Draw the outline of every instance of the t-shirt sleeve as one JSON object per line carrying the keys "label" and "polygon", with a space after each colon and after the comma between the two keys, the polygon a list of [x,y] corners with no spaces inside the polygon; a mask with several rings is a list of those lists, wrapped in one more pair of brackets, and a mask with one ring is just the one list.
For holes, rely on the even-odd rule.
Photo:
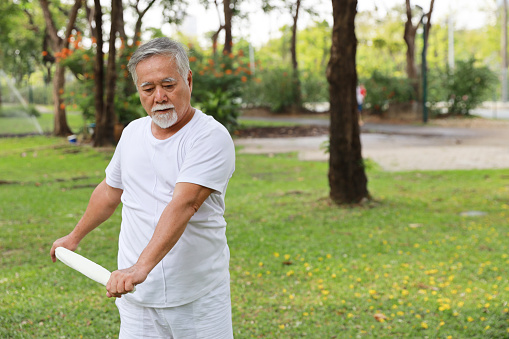
{"label": "t-shirt sleeve", "polygon": [[124,189],[121,178],[121,165],[120,161],[121,147],[121,142],[119,142],[116,148],[113,156],[110,162],[105,171],[106,173],[106,183],[110,186],[115,188]]}
{"label": "t-shirt sleeve", "polygon": [[209,132],[195,141],[186,154],[185,159],[181,168],[176,182],[185,182],[197,184],[206,187],[210,188],[219,193],[224,194],[226,190],[228,182],[234,172],[235,166],[235,151],[233,142],[230,136],[226,130],[216,129]]}

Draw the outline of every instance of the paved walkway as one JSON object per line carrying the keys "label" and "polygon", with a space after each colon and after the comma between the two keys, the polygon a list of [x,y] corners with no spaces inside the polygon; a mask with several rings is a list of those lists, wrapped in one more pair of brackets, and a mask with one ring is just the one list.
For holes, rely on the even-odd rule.
{"label": "paved walkway", "polygon": [[[366,123],[362,128],[361,138],[363,157],[372,159],[387,171],[426,170],[471,169],[509,168],[509,123],[489,121],[485,123],[476,123],[466,127],[425,125],[427,126]],[[235,144],[242,147],[241,153],[263,154],[297,152],[300,160],[328,161],[328,155],[323,150],[324,143],[328,142],[328,135],[318,137],[282,138],[258,139],[236,139]],[[329,124],[327,119],[307,119],[284,118],[279,117],[274,120],[308,124]],[[265,117],[260,119],[269,119]]]}

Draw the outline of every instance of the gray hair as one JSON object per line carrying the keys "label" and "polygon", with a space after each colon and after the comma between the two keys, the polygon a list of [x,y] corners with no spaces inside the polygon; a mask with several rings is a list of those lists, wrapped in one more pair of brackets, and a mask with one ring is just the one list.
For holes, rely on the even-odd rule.
{"label": "gray hair", "polygon": [[154,56],[159,55],[169,56],[174,59],[177,65],[178,71],[184,80],[186,79],[190,69],[188,56],[185,47],[180,43],[165,37],[154,39],[142,45],[134,52],[129,61],[127,66],[136,86],[137,84],[137,79],[136,68],[139,62]]}

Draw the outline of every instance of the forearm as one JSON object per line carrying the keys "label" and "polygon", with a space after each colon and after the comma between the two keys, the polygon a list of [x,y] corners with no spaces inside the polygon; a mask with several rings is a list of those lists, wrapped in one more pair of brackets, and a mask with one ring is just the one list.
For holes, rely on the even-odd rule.
{"label": "forearm", "polygon": [[151,239],[146,247],[140,256],[136,265],[148,274],[164,257],[175,245],[184,232],[190,220],[213,190],[198,185],[186,183],[179,183],[176,187],[172,201],[166,207],[161,216]]}
{"label": "forearm", "polygon": [[148,274],[166,255],[175,245],[182,235],[186,228],[189,221],[196,211],[196,210],[191,204],[180,203],[177,201],[172,201],[166,207],[161,216],[151,239],[146,247],[140,256],[136,265]]}

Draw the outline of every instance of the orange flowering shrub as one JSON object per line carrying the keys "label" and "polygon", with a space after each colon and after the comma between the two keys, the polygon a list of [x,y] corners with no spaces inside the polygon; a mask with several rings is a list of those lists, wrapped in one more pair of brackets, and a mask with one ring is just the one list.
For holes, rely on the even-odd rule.
{"label": "orange flowering shrub", "polygon": [[191,69],[193,72],[193,93],[192,97],[193,105],[204,110],[205,113],[214,116],[215,119],[222,123],[232,132],[236,125],[236,120],[240,112],[240,108],[242,89],[251,77],[251,73],[249,69],[243,65],[250,64],[245,59],[244,52],[241,50],[236,53],[219,54],[214,57],[209,56],[195,49],[191,45],[189,61]]}

